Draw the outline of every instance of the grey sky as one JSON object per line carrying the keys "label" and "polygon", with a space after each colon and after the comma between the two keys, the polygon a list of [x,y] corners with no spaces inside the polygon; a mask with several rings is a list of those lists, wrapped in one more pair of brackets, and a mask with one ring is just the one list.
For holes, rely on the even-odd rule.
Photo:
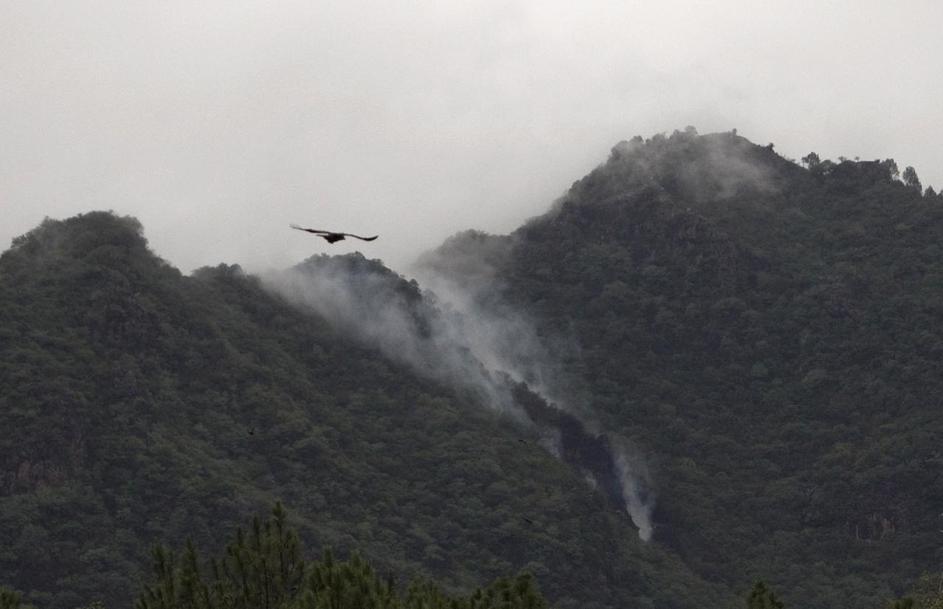
{"label": "grey sky", "polygon": [[[0,249],[48,216],[59,218],[98,208],[138,216],[155,251],[183,270],[220,262],[241,263],[251,269],[288,265],[318,251],[338,253],[358,249],[398,267],[453,232],[470,227],[504,233],[547,208],[551,200],[606,157],[617,140],[695,125],[701,133],[734,129],[759,144],[774,142],[779,153],[797,158],[812,150],[824,157],[896,158],[901,168],[913,164],[925,185],[943,186],[943,2],[914,0],[641,2],[506,1],[300,2],[223,1],[183,2],[0,0]],[[377,242],[328,244],[288,228],[288,223],[382,235]]]}

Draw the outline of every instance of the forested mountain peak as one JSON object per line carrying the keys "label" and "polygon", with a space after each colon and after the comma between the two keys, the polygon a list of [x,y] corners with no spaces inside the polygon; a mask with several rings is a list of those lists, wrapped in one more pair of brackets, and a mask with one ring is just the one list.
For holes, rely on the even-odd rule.
{"label": "forested mountain peak", "polygon": [[[690,130],[619,143],[604,163],[576,183],[548,210],[506,237],[460,234],[426,257],[423,263],[446,274],[451,285],[461,285],[467,268],[473,281],[490,276],[477,290],[487,300],[495,293],[533,315],[543,336],[571,335],[576,345],[567,370],[584,380],[603,428],[629,438],[646,451],[659,497],[654,517],[654,541],[671,547],[704,577],[732,582],[745,573],[772,579],[787,601],[815,607],[877,606],[941,559],[935,508],[943,498],[939,451],[928,438],[943,433],[938,368],[943,357],[943,279],[943,205],[932,189],[922,192],[914,169],[899,173],[894,160],[822,160],[812,152],[798,164],[730,132],[701,136]],[[461,252],[462,265],[449,263],[451,253]]]}
{"label": "forested mountain peak", "polygon": [[685,202],[694,203],[730,198],[742,194],[772,193],[781,189],[783,181],[797,174],[799,169],[773,152],[772,147],[761,147],[732,132],[699,136],[691,127],[682,132],[676,131],[671,136],[657,135],[645,140],[638,136],[628,141],[621,141],[613,147],[607,161],[573,186],[568,196],[576,201],[602,203],[616,197],[649,188]]}
{"label": "forested mountain peak", "polygon": [[0,256],[0,411],[15,434],[0,435],[0,577],[42,608],[69,609],[99,598],[116,607],[134,597],[153,542],[213,547],[251,514],[282,499],[309,547],[363,552],[382,572],[408,576],[427,571],[458,592],[524,569],[535,574],[551,602],[560,607],[728,606],[757,579],[768,580],[790,607],[878,607],[941,562],[938,507],[943,499],[939,367],[943,359],[943,206],[909,168],[900,174],[894,161],[824,161],[812,152],[798,164],[732,133],[701,136],[690,130],[617,144],[606,161],[574,186],[546,212],[505,237],[467,230],[421,258],[415,282],[359,254],[313,257],[288,270],[256,278],[225,264],[184,276],[149,250],[138,221],[101,212],[41,224]]}
{"label": "forested mountain peak", "polygon": [[[833,194],[857,194],[880,185],[907,189],[914,199],[923,196],[915,169],[909,167],[901,174],[894,159],[866,160],[839,158],[837,162],[822,159],[812,151],[800,163],[776,154],[773,144],[757,145],[734,132],[699,135],[692,126],[669,135],[657,134],[647,139],[637,136],[614,145],[606,162],[575,183],[561,201],[603,204],[615,197],[624,197],[648,188],[683,204],[703,204],[747,197],[767,198],[775,194],[784,197],[822,185]],[[929,198],[935,198],[932,190],[924,194]]]}
{"label": "forested mountain peak", "polygon": [[59,259],[84,259],[91,258],[98,262],[126,263],[133,259],[138,262],[148,261],[155,264],[158,260],[148,249],[142,226],[134,217],[119,217],[112,213],[99,211],[82,214],[63,220],[46,219],[35,229],[13,240],[10,249],[2,253],[2,257],[7,260],[4,267],[7,271],[15,262],[38,264]]}

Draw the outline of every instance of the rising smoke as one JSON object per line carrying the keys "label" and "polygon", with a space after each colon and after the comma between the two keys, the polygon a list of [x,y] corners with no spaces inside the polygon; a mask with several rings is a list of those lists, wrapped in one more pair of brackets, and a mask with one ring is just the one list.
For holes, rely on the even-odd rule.
{"label": "rising smoke", "polygon": [[422,293],[416,281],[408,281],[390,271],[379,262],[368,260],[359,254],[335,257],[321,256],[312,258],[292,269],[265,275],[262,283],[295,304],[317,313],[345,334],[377,349],[392,360],[409,366],[419,374],[471,393],[482,403],[504,414],[523,420],[522,412],[515,405],[506,384],[497,372],[505,372],[501,364],[505,359],[500,341],[494,340],[491,327],[506,326],[509,337],[514,331],[509,324],[496,319],[489,322],[460,314],[428,292]]}
{"label": "rising smoke", "polygon": [[655,505],[654,498],[651,494],[650,488],[650,475],[646,462],[624,439],[616,438],[613,442],[614,463],[619,477],[624,505],[633,522],[639,529],[639,537],[644,541],[650,541],[654,532],[653,513]]}
{"label": "rising smoke", "polygon": [[[415,280],[409,281],[359,254],[334,257],[316,256],[289,270],[263,275],[263,284],[292,303],[317,313],[347,335],[375,348],[394,361],[407,365],[420,374],[453,387],[484,405],[507,416],[539,437],[539,444],[550,453],[573,466],[617,507],[625,510],[639,530],[639,537],[647,542],[653,534],[652,514],[654,501],[643,459],[631,452],[627,441],[598,433],[599,426],[588,407],[573,408],[575,391],[569,388],[560,360],[551,355],[566,344],[557,339],[553,349],[548,348],[548,338],[537,335],[536,326],[524,313],[504,303],[495,287],[493,269],[451,252],[450,265],[463,264],[464,283],[447,278],[431,256],[416,268],[424,284],[435,289],[422,291]],[[507,247],[506,238],[489,238],[497,250]]]}

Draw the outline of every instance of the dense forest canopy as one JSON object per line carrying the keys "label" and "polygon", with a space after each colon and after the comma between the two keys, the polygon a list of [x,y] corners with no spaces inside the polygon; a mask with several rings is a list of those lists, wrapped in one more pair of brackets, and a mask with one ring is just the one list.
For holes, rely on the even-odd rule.
{"label": "dense forest canopy", "polygon": [[[40,608],[71,609],[101,600],[107,607],[128,606],[142,591],[154,544],[191,540],[204,556],[218,555],[241,524],[279,500],[289,508],[299,541],[314,552],[360,553],[377,571],[404,581],[431,575],[444,599],[468,599],[488,581],[530,572],[553,607],[659,607],[732,606],[879,607],[909,593],[917,607],[933,607],[932,576],[943,559],[940,536],[943,337],[943,198],[893,161],[823,160],[811,152],[798,164],[732,133],[701,136],[692,130],[619,143],[605,163],[579,181],[544,214],[506,236],[463,232],[422,257],[411,281],[362,256],[314,257],[281,274],[257,278],[227,264],[183,275],[150,252],[138,221],[99,211],[39,225],[0,256],[0,408],[8,433],[0,434],[0,581]],[[360,562],[347,567],[383,589]]]}
{"label": "dense forest canopy", "polygon": [[501,297],[534,312],[546,334],[572,332],[582,348],[571,364],[580,369],[605,426],[646,447],[657,470],[656,541],[672,549],[705,578],[733,584],[745,574],[772,579],[786,600],[813,607],[874,606],[902,591],[923,571],[938,569],[941,559],[939,506],[943,500],[939,438],[943,428],[939,368],[943,352],[941,239],[943,235],[943,200],[899,178],[893,160],[830,162],[809,154],[803,167],[731,133],[699,136],[690,130],[617,144],[607,162],[576,183],[549,211],[502,240],[500,257],[488,238],[459,236],[425,258],[425,264],[462,282],[462,269],[486,266]]}
{"label": "dense forest canopy", "polygon": [[137,221],[97,212],[63,221],[48,221],[21,239],[0,258],[0,312],[5,340],[0,345],[0,408],[14,430],[0,441],[3,482],[0,491],[0,574],[36,606],[70,608],[99,599],[109,607],[130,604],[147,568],[152,544],[191,538],[198,547],[213,548],[251,514],[280,499],[297,514],[300,535],[317,552],[330,546],[340,553],[360,552],[380,569],[406,581],[421,573],[436,577],[449,590],[468,591],[491,579],[524,571],[534,574],[556,606],[615,606],[621,598],[648,597],[671,606],[693,607],[699,598],[725,598],[721,588],[702,582],[667,551],[644,547],[629,517],[587,486],[580,474],[548,453],[519,425],[477,403],[478,396],[421,376],[311,311],[298,308],[264,290],[258,280],[226,265],[183,276],[149,252]]}

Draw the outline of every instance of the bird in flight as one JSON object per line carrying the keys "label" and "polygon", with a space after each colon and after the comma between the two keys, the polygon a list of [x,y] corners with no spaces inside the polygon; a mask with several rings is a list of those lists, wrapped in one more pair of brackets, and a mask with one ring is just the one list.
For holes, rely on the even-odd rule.
{"label": "bird in flight", "polygon": [[343,240],[347,237],[351,237],[365,241],[372,241],[378,238],[378,235],[370,237],[364,237],[349,233],[335,232],[323,230],[307,228],[302,227],[295,224],[291,224],[290,227],[294,229],[311,233],[323,238],[329,243],[334,243]]}

